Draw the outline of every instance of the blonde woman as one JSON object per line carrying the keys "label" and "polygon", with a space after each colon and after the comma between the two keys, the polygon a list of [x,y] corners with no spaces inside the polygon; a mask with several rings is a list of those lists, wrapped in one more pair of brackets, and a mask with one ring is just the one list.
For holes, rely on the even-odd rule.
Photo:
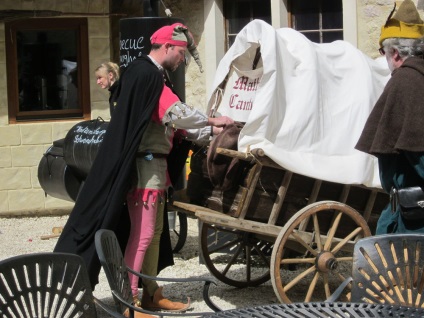
{"label": "blonde woman", "polygon": [[108,89],[110,92],[109,102],[110,106],[110,114],[112,115],[116,105],[116,101],[115,95],[117,92],[116,87],[117,89],[120,74],[120,70],[119,66],[115,63],[111,62],[101,63],[95,70],[96,82],[102,89]]}

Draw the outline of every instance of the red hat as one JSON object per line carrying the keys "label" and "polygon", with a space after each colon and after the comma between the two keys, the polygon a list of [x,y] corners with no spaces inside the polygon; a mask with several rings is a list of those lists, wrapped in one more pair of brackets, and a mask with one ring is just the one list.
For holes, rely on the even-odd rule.
{"label": "red hat", "polygon": [[203,72],[202,64],[198,53],[194,39],[187,26],[180,23],[175,23],[169,26],[165,26],[157,30],[150,38],[151,44],[163,44],[168,43],[172,45],[187,47],[187,49],[193,57],[198,65],[201,72]]}
{"label": "red hat", "polygon": [[186,35],[184,31],[189,29],[181,23],[175,23],[172,25],[165,26],[159,29],[152,35],[150,39],[152,44],[163,44],[168,43],[172,45],[187,47],[187,39]]}

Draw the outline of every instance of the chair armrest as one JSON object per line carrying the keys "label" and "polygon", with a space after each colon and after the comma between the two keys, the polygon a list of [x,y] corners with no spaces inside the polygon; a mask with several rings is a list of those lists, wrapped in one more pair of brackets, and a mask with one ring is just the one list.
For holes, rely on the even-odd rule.
{"label": "chair armrest", "polygon": [[338,300],[341,294],[346,287],[353,279],[352,277],[349,277],[345,279],[334,292],[325,302],[334,302]]}
{"label": "chair armrest", "polygon": [[103,302],[97,298],[96,297],[92,297],[94,298],[94,303],[105,312],[109,314],[111,316],[115,318],[126,318],[125,316],[120,313],[119,313],[113,308]]}

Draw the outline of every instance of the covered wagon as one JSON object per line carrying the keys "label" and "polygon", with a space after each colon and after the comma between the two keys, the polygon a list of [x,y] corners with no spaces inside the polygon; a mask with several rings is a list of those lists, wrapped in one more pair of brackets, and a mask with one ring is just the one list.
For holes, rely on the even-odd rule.
{"label": "covered wagon", "polygon": [[203,260],[211,273],[221,281],[236,287],[256,286],[270,279],[278,299],[283,303],[301,299],[305,301],[321,301],[328,297],[351,272],[353,244],[359,239],[373,234],[379,214],[388,202],[388,195],[381,190],[376,159],[354,148],[367,118],[389,77],[390,72],[384,59],[373,60],[345,41],[322,44],[313,43],[297,31],[287,28],[277,30],[260,20],[253,20],[237,35],[235,42],[219,64],[209,102],[208,109],[212,116],[228,115],[238,122],[228,127],[208,146],[194,146],[185,199],[172,203],[181,211],[193,214],[201,221],[200,242]]}

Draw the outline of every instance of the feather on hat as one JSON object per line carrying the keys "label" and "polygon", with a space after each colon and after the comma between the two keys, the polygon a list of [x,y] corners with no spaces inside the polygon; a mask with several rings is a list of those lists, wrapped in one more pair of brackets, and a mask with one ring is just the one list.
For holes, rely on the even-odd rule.
{"label": "feather on hat", "polygon": [[396,8],[396,2],[394,7],[386,21],[385,25],[381,29],[381,33],[379,41],[380,47],[383,41],[388,38],[406,38],[417,39],[423,37],[424,33],[424,23],[420,16],[414,3],[412,0],[404,0],[399,7],[399,8],[393,16]]}

